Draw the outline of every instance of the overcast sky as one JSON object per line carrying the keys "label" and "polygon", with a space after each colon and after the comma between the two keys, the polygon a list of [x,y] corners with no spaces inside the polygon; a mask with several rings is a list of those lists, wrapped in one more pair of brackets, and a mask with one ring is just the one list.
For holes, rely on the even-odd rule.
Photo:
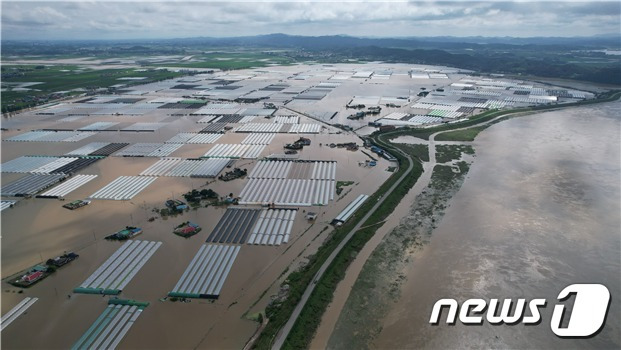
{"label": "overcast sky", "polygon": [[450,1],[373,2],[353,1],[336,3],[316,1],[235,2],[191,1],[158,2],[148,1],[48,1],[42,2],[1,0],[2,39],[115,39],[243,36],[260,34],[279,33],[302,35],[329,35],[342,34],[358,36],[514,36],[518,37],[541,36],[585,36],[621,32],[621,1],[564,2],[554,1]]}

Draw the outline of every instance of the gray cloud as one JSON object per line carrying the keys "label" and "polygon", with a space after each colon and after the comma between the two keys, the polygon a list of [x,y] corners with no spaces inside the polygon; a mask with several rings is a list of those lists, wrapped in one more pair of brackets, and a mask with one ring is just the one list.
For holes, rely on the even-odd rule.
{"label": "gray cloud", "polygon": [[24,1],[2,1],[2,39],[96,39],[163,38],[205,36],[233,36],[263,34],[279,32],[304,35],[344,34],[366,36],[436,36],[441,35],[464,36],[476,35],[495,36],[581,36],[619,32],[621,3],[604,1],[586,2],[536,2],[478,1],[344,2],[338,3],[322,1],[300,2],[208,2],[198,1],[188,2],[100,1],[46,2]]}

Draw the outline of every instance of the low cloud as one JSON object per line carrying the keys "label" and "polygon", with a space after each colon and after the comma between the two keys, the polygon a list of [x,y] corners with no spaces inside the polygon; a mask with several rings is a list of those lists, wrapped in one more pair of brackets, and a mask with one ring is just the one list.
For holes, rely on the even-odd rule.
{"label": "low cloud", "polygon": [[448,2],[419,1],[407,2],[364,2],[358,1],[337,3],[320,1],[302,2],[293,1],[285,2],[150,2],[136,1],[114,2],[109,1],[69,2],[2,1],[2,38],[15,40],[24,39],[106,39],[161,38],[207,36],[241,36],[281,32],[300,35],[319,35],[342,34],[365,36],[518,36],[578,36],[619,33],[621,4],[617,2],[557,2],[456,1]]}

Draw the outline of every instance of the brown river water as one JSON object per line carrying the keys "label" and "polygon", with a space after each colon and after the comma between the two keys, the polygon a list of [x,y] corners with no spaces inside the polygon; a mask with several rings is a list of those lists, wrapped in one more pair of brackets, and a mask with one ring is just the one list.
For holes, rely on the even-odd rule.
{"label": "brown river water", "polygon": [[[479,348],[545,349],[550,348],[619,348],[621,344],[620,316],[621,278],[621,184],[621,103],[615,102],[591,107],[582,107],[542,113],[513,119],[492,126],[480,134],[474,143],[477,156],[461,189],[451,201],[443,219],[432,235],[430,243],[421,251],[415,253],[405,273],[407,277],[401,288],[401,295],[382,322],[382,331],[369,347],[384,349],[409,348],[432,348],[436,349]],[[542,322],[538,326],[508,325],[493,326],[486,322],[482,326],[446,325],[444,312],[441,325],[431,326],[429,320],[434,303],[441,298],[454,298],[460,303],[467,299],[546,298],[549,304],[541,310]],[[550,329],[551,316],[559,291],[573,283],[602,283],[610,290],[612,300],[605,325],[601,333],[590,339],[565,339],[557,337]]]}
{"label": "brown river water", "polygon": [[[621,246],[621,161],[620,102],[541,113],[505,121],[482,132],[473,144],[477,154],[461,190],[450,201],[444,217],[432,234],[430,241],[420,249],[409,251],[398,296],[384,308],[389,311],[376,316],[380,323],[343,320],[343,313],[358,313],[353,309],[341,310],[360,268],[348,272],[343,288],[339,289],[310,348],[339,348],[348,337],[380,330],[378,335],[364,347],[383,349],[428,348],[436,349],[481,348],[544,349],[551,348],[619,348],[621,341],[619,326],[621,311],[617,299],[621,292],[620,278]],[[429,319],[434,303],[441,298],[452,298],[461,303],[467,299],[544,298],[549,302],[541,311],[543,321],[537,326],[492,326],[486,322],[481,326],[448,325],[430,326]],[[598,335],[591,339],[561,339],[550,330],[551,317],[557,296],[562,289],[573,283],[603,283],[610,291],[612,300],[606,324]],[[405,196],[404,203],[412,203],[419,187]],[[393,215],[410,206],[400,205]],[[563,303],[571,310],[572,299]],[[342,331],[332,333],[335,327]]]}

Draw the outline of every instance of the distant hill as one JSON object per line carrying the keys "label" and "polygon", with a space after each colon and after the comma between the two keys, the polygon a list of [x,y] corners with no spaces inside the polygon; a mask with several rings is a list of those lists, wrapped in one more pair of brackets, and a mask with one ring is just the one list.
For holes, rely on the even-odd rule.
{"label": "distant hill", "polygon": [[621,44],[621,36],[617,35],[585,37],[538,37],[526,38],[504,37],[420,37],[398,38],[367,38],[342,35],[324,36],[298,36],[279,33],[275,34],[253,36],[222,38],[204,37],[169,39],[161,39],[164,41],[191,44],[206,44],[217,45],[287,47],[311,48],[356,47],[370,46],[387,47],[432,48],[444,49],[467,48],[476,48],[482,45],[494,48],[500,48],[518,45],[546,45],[573,47],[596,48],[619,48]]}
{"label": "distant hill", "polygon": [[445,65],[488,73],[502,73],[516,75],[527,75],[580,80],[610,84],[621,85],[621,56],[607,55],[602,51],[606,49],[619,50],[621,46],[621,35],[617,34],[599,36],[566,38],[556,37],[515,38],[509,37],[429,37],[379,38],[357,37],[342,35],[320,36],[301,36],[278,34],[223,38],[203,37],[149,40],[85,41],[2,41],[2,55],[65,55],[111,57],[129,54],[137,56],[194,54],[214,50],[262,50],[287,49],[287,53],[278,53],[286,56],[293,61],[313,60],[328,63],[346,62],[350,60],[375,61]]}

